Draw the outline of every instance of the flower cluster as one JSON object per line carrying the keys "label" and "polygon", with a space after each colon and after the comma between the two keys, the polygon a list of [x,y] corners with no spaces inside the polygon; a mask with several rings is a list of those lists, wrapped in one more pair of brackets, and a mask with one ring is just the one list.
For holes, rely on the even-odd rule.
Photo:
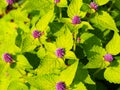
{"label": "flower cluster", "polygon": [[107,54],[104,56],[104,60],[105,60],[109,62],[113,61],[113,56],[111,54]]}
{"label": "flower cluster", "polygon": [[61,1],[59,0],[54,0],[55,4],[59,3]]}
{"label": "flower cluster", "polygon": [[34,30],[32,34],[34,38],[40,38],[43,34],[44,33],[37,30]]}
{"label": "flower cluster", "polygon": [[65,50],[62,48],[57,48],[57,49],[55,53],[58,58],[62,58],[65,54]]}
{"label": "flower cluster", "polygon": [[58,82],[56,85],[56,90],[66,90],[66,84],[63,82]]}
{"label": "flower cluster", "polygon": [[99,9],[98,8],[98,6],[95,2],[91,2],[90,5],[91,8],[95,10]]}
{"label": "flower cluster", "polygon": [[4,53],[3,56],[4,61],[10,63],[11,63],[13,59],[11,55],[8,53]]}
{"label": "flower cluster", "polygon": [[74,16],[72,19],[72,24],[77,25],[75,24],[80,24],[81,20],[79,16]]}
{"label": "flower cluster", "polygon": [[12,5],[14,2],[14,0],[6,0],[6,2],[10,5]]}

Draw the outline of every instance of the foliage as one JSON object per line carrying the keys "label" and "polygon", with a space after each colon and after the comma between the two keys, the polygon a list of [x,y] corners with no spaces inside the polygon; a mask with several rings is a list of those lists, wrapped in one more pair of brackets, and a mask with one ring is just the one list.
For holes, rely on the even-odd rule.
{"label": "foliage", "polygon": [[[56,90],[56,83],[60,82],[64,82],[66,85],[66,90],[97,90],[101,89],[106,90],[118,90],[120,89],[119,83],[120,85],[120,36],[119,32],[120,24],[120,9],[119,0],[61,0],[55,4],[54,0],[14,0],[13,4],[9,4],[6,0],[0,0],[0,57],[0,86],[1,90]],[[7,62],[3,56],[4,53],[8,53],[12,58],[12,62]],[[106,61],[103,57],[107,54],[111,54],[113,57],[113,61]],[[79,18],[79,23],[73,24],[72,20],[75,15]],[[39,37],[34,38],[33,33],[36,29],[38,33],[34,33],[36,35],[40,33]],[[94,2],[98,7],[94,8],[94,6],[91,7],[89,3]],[[118,85],[119,87],[113,87],[109,88],[109,85]],[[62,52],[60,51],[55,51],[59,48],[63,48]],[[60,54],[64,57],[57,57],[56,53]]]}

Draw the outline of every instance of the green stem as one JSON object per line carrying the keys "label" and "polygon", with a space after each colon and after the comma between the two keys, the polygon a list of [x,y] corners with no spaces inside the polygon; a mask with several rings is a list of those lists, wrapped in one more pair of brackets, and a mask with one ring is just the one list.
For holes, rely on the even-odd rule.
{"label": "green stem", "polygon": [[93,75],[93,76],[97,76],[95,75],[100,72],[102,69],[100,68],[97,70],[96,71]]}
{"label": "green stem", "polygon": [[96,71],[93,75],[94,76],[100,72],[100,71],[104,69],[104,63],[102,63],[101,68],[100,68],[97,70]]}
{"label": "green stem", "polygon": [[76,49],[76,41],[77,33],[75,31],[73,38],[74,42],[72,43],[74,44],[73,47],[73,51],[77,50]]}
{"label": "green stem", "polygon": [[41,46],[42,48],[43,46],[43,45],[39,37],[38,39]]}
{"label": "green stem", "polygon": [[59,17],[61,20],[62,16],[62,8],[59,7],[59,13],[60,11]]}

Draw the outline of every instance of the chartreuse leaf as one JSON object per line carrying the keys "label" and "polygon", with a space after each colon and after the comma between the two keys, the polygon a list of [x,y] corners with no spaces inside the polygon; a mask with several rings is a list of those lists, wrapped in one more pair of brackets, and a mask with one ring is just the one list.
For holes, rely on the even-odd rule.
{"label": "chartreuse leaf", "polygon": [[21,48],[21,52],[28,52],[34,50],[37,45],[39,45],[39,43],[38,39],[34,39],[32,35],[33,34],[24,34],[23,39],[22,37]]}
{"label": "chartreuse leaf", "polygon": [[[1,88],[1,90],[7,90],[7,88],[9,84],[10,83],[11,77],[8,74],[7,72],[9,68],[9,64],[8,63],[7,64],[3,64],[3,66],[1,67],[2,69],[0,74],[0,88]],[[1,63],[2,64],[2,63]],[[2,67],[3,67],[3,68]]]}
{"label": "chartreuse leaf", "polygon": [[115,62],[114,60],[108,68],[107,67],[104,73],[104,75],[105,79],[111,83],[115,83],[120,84],[120,79],[119,74],[120,76],[120,60],[115,60]]}
{"label": "chartreuse leaf", "polygon": [[100,40],[101,39],[99,39],[95,36],[93,34],[87,33],[85,33],[81,35],[81,43],[83,43],[83,48],[85,52],[85,54],[86,54],[89,61],[85,67],[86,68],[97,68],[102,67],[102,66],[104,63],[103,57],[106,53],[105,49],[103,47],[102,49],[102,44]]}
{"label": "chartreuse leaf", "polygon": [[4,53],[6,52],[13,53],[21,51],[19,49],[15,44],[15,39],[17,35],[17,33],[15,29],[16,25],[16,24],[9,22],[6,21],[1,19],[0,22],[0,47],[2,47],[0,50],[0,56]]}
{"label": "chartreuse leaf", "polygon": [[64,34],[61,36],[57,38],[56,43],[57,47],[60,48],[64,48],[66,50],[70,50],[71,49],[73,45],[73,41],[72,34],[68,28],[67,27],[63,27],[65,28]]}
{"label": "chartreuse leaf", "polygon": [[0,10],[1,8],[5,9],[7,5],[7,4],[6,0],[0,0],[1,4],[0,2]]}
{"label": "chartreuse leaf", "polygon": [[31,69],[32,67],[29,63],[27,59],[24,55],[18,55],[17,58],[17,63],[16,61],[17,67],[17,68],[25,70],[26,69]]}
{"label": "chartreuse leaf", "polygon": [[86,68],[99,68],[103,67],[104,63],[103,65],[104,62],[103,57],[102,57],[98,55],[95,56],[89,59],[89,62],[83,67]]}
{"label": "chartreuse leaf", "polygon": [[26,11],[22,11],[19,7],[18,9],[12,10],[9,14],[12,19],[14,19],[15,22],[20,23],[21,21],[24,22],[29,22],[28,15],[28,14]]}
{"label": "chartreuse leaf", "polygon": [[37,53],[37,56],[40,58],[44,58],[46,54],[45,48],[41,47],[40,47]]}
{"label": "chartreuse leaf", "polygon": [[87,56],[89,61],[85,67],[86,68],[105,68],[108,64],[104,62],[104,58],[103,57],[106,53],[105,49],[99,46],[94,46],[89,50],[91,51],[87,51]]}
{"label": "chartreuse leaf", "polygon": [[83,82],[88,84],[95,85],[95,83],[91,78],[89,74],[87,69],[83,68],[85,66],[81,63],[79,63],[76,73],[73,83],[73,87],[77,85],[81,82]]}
{"label": "chartreuse leaf", "polygon": [[48,50],[46,51],[55,52],[56,48],[56,45],[53,43],[51,43],[47,42],[46,44],[45,42],[45,48]]}
{"label": "chartreuse leaf", "polygon": [[36,88],[38,89],[36,90],[55,90],[55,87],[56,81],[58,77],[57,75],[53,74],[43,74],[45,75],[40,75],[33,77],[26,77],[26,79],[30,84],[32,86]]}
{"label": "chartreuse leaf", "polygon": [[0,84],[1,90],[9,90],[7,89],[9,85],[9,83],[11,83],[11,79],[12,80],[18,79],[23,76],[19,73],[19,71],[10,67],[12,66],[8,63],[7,62],[4,66],[4,68],[2,68],[2,70],[0,74]]}
{"label": "chartreuse leaf", "polygon": [[54,17],[54,10],[52,9],[51,11],[50,9],[48,13],[47,13],[42,17],[41,18],[36,25],[36,28],[41,31],[45,31],[46,30],[49,23],[50,21],[51,23],[51,21]]}
{"label": "chartreuse leaf", "polygon": [[72,90],[87,90],[86,86],[81,82],[74,87],[76,88]]}
{"label": "chartreuse leaf", "polygon": [[23,83],[16,80],[15,81],[11,81],[11,82],[8,87],[7,90],[29,90],[28,86],[27,86]]}
{"label": "chartreuse leaf", "polygon": [[[45,13],[46,12],[50,10],[50,9],[54,7],[51,6],[53,6],[51,2],[48,0],[26,0],[25,4],[23,6],[23,10],[29,10],[27,11],[37,10],[41,10],[43,13],[43,9]],[[42,2],[42,3],[41,4],[41,2]]]}
{"label": "chartreuse leaf", "polygon": [[57,5],[59,7],[67,7],[67,0],[60,0],[59,4],[58,2]]}
{"label": "chartreuse leaf", "polygon": [[101,29],[108,29],[112,30],[116,32],[120,32],[119,31],[116,26],[114,19],[109,15],[110,14],[104,11],[101,11],[103,12],[97,13],[96,14],[93,18],[92,17],[90,21],[94,24],[95,24],[95,26]]}
{"label": "chartreuse leaf", "polygon": [[72,16],[78,15],[78,17],[80,13],[80,9],[83,3],[82,0],[72,0],[68,7],[68,8],[67,12],[69,17],[72,18],[74,17]]}
{"label": "chartreuse leaf", "polygon": [[113,38],[110,40],[106,46],[106,48],[107,52],[113,55],[116,55],[120,53],[120,35],[116,32],[114,32]]}
{"label": "chartreuse leaf", "polygon": [[[66,66],[63,60],[61,59],[51,58],[51,56],[46,56],[42,61],[41,59],[41,64],[39,66],[36,70],[38,75],[46,74],[55,73],[60,73],[60,70],[65,68]],[[49,69],[48,67],[49,65]]]}
{"label": "chartreuse leaf", "polygon": [[77,70],[78,64],[79,61],[77,59],[72,65],[66,68],[66,69],[61,72],[59,79],[60,81],[64,81],[65,82],[67,86],[71,85],[71,84],[73,81]]}
{"label": "chartreuse leaf", "polygon": [[110,0],[94,0],[99,6],[107,4]]}
{"label": "chartreuse leaf", "polygon": [[64,57],[67,59],[77,59],[77,58],[74,52],[70,51],[68,51],[66,52]]}
{"label": "chartreuse leaf", "polygon": [[83,21],[77,26],[78,30],[79,28],[83,28],[83,27],[87,29],[85,30],[91,29],[89,30],[94,30],[94,29],[90,24],[89,22]]}

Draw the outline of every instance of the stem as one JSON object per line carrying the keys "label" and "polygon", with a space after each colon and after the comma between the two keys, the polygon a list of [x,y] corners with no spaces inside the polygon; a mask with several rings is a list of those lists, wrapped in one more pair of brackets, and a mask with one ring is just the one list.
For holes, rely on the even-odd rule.
{"label": "stem", "polygon": [[74,42],[72,43],[74,44],[73,47],[73,51],[77,50],[76,49],[76,37],[77,33],[75,31],[73,38]]}
{"label": "stem", "polygon": [[59,17],[61,20],[62,16],[62,8],[59,7],[59,13],[60,11]]}
{"label": "stem", "polygon": [[103,65],[104,66],[103,62],[100,69],[99,67],[98,71],[97,69],[96,72],[92,75],[94,76],[102,70],[104,69]]}
{"label": "stem", "polygon": [[39,37],[38,40],[40,44],[41,47],[43,47],[43,45]]}
{"label": "stem", "polygon": [[116,2],[113,1],[111,5],[108,9],[109,12],[113,6],[113,4]]}
{"label": "stem", "polygon": [[100,72],[102,69],[100,68],[97,70],[96,71],[93,75],[93,76],[97,76],[95,75]]}

